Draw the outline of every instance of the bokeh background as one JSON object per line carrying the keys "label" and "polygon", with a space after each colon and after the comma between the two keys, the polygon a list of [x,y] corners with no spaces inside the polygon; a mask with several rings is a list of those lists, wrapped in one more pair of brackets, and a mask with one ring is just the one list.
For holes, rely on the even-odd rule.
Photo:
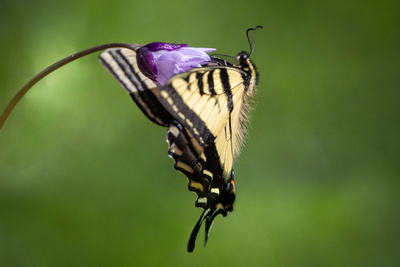
{"label": "bokeh background", "polygon": [[95,1],[3,0],[0,5],[0,110],[4,108],[13,95],[34,75],[59,59],[89,47],[110,42],[146,43],[157,41],[188,43],[193,46],[217,48],[219,53],[233,55],[249,47],[244,33],[247,28],[262,24],[265,29],[257,31],[256,49],[252,57],[260,73],[260,86],[247,143],[235,168],[237,195],[234,212],[225,218],[217,218],[207,246],[203,247],[203,229],[193,255],[186,252],[187,239],[202,210],[194,208],[195,195],[188,191],[185,176],[175,171],[172,160],[167,157],[166,130],[149,122],[117,83],[103,68],[94,55],[79,60],[53,73],[34,87],[19,104],[0,133],[0,266],[9,266],[256,266],[400,266],[399,124],[400,46],[400,1],[281,1],[271,0],[249,1],[142,1],[131,0]]}

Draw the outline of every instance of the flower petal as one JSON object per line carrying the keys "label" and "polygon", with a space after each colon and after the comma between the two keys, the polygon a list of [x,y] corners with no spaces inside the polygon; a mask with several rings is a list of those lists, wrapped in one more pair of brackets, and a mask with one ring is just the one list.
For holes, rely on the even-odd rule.
{"label": "flower petal", "polygon": [[155,80],[157,77],[158,72],[153,54],[149,50],[149,49],[143,47],[138,49],[137,48],[136,55],[137,63],[140,70],[145,76],[153,80]]}
{"label": "flower petal", "polygon": [[162,50],[172,51],[180,48],[190,46],[187,44],[178,44],[170,43],[158,42],[154,42],[146,45],[144,47],[148,48],[149,50],[153,52],[157,51]]}
{"label": "flower petal", "polygon": [[162,88],[171,77],[197,67],[201,67],[201,65],[211,60],[210,56],[207,53],[217,50],[212,48],[196,48],[190,47],[186,44],[178,44],[158,42],[154,42],[137,49],[137,63],[141,72],[147,77],[151,79],[158,84],[158,88],[161,90]]}

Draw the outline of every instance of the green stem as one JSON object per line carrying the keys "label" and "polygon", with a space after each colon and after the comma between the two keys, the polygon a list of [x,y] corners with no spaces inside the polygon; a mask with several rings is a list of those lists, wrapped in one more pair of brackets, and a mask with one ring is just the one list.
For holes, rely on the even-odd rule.
{"label": "green stem", "polygon": [[136,47],[130,44],[122,43],[112,43],[108,44],[105,44],[90,48],[79,52],[63,59],[53,64],[42,71],[30,80],[12,99],[8,104],[5,109],[0,116],[0,130],[1,130],[8,117],[17,104],[30,88],[43,78],[52,72],[65,65],[75,60],[98,51],[104,50],[110,48],[115,48],[119,47],[126,48],[133,50],[136,50]]}

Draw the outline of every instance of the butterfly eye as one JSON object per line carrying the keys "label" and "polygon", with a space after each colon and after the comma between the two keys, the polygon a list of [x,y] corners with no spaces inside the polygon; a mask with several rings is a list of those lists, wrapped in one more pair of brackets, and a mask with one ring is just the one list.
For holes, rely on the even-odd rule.
{"label": "butterfly eye", "polygon": [[244,66],[249,57],[247,53],[243,51],[244,52],[240,52],[237,57],[236,62],[237,60],[237,65],[240,66]]}
{"label": "butterfly eye", "polygon": [[246,61],[248,59],[248,55],[247,54],[243,54],[240,58],[240,63],[243,65]]}

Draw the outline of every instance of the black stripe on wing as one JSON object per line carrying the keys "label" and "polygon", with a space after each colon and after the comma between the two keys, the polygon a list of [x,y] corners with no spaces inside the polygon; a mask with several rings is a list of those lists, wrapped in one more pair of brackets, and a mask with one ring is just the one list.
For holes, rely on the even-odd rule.
{"label": "black stripe on wing", "polygon": [[[165,87],[161,93],[162,97],[164,94],[164,97],[160,99],[168,109],[170,111],[174,111],[176,120],[177,120],[192,133],[202,147],[206,147],[212,140],[210,139],[211,133],[204,121],[189,107],[187,105],[177,91],[171,89],[169,90]],[[170,84],[166,86],[171,86]]]}
{"label": "black stripe on wing", "polygon": [[230,112],[232,112],[234,105],[232,97],[232,89],[230,84],[229,79],[228,73],[226,68],[220,68],[220,77],[223,87],[224,91],[227,96],[228,100],[228,108]]}

